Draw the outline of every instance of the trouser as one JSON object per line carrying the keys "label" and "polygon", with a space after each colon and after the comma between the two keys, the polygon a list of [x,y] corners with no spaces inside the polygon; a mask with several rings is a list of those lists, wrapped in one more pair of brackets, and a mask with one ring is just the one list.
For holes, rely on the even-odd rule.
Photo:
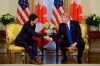
{"label": "trouser", "polygon": [[[27,41],[16,41],[15,44],[16,46],[20,46],[25,48],[26,53],[28,53],[28,54],[31,59],[35,59],[37,55],[37,46],[38,42],[35,40],[29,40]],[[31,47],[30,48],[30,46],[31,46]]]}
{"label": "trouser", "polygon": [[[61,39],[59,42],[60,49],[62,52],[63,59],[64,58],[66,58],[67,60],[66,51],[66,47],[69,47],[70,45],[65,39]],[[81,59],[82,55],[83,57],[84,46],[85,48],[85,43],[83,41],[81,44],[77,44],[78,51],[77,60]]]}

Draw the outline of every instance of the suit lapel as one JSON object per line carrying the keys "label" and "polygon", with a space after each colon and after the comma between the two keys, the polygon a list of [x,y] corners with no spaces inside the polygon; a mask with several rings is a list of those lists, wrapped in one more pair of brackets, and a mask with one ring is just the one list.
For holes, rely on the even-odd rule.
{"label": "suit lapel", "polygon": [[64,30],[63,28],[64,32],[67,32],[66,25],[65,23],[64,25]]}
{"label": "suit lapel", "polygon": [[[74,25],[72,21],[70,21],[70,30],[71,36],[74,32]],[[63,29],[67,36],[67,33],[66,24],[63,25],[64,28]]]}
{"label": "suit lapel", "polygon": [[67,33],[66,24],[64,24],[63,27],[64,27],[63,30],[65,34],[66,38],[68,38]]}
{"label": "suit lapel", "polygon": [[71,35],[73,32],[73,28],[74,26],[72,21],[70,19],[70,31]]}
{"label": "suit lapel", "polygon": [[36,25],[34,23],[33,27],[29,21],[29,24],[33,31],[34,30],[35,30]]}

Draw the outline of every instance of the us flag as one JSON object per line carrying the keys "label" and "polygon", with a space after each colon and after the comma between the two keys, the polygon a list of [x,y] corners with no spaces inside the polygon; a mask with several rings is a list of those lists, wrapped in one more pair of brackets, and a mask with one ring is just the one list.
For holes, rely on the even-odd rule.
{"label": "us flag", "polygon": [[58,27],[61,22],[61,14],[64,13],[63,0],[54,0],[54,4],[52,12],[51,22],[57,26],[57,30],[58,28]]}
{"label": "us flag", "polygon": [[30,14],[29,7],[28,0],[19,0],[18,2],[17,13],[16,22],[23,24],[27,21],[28,21],[28,18]]}

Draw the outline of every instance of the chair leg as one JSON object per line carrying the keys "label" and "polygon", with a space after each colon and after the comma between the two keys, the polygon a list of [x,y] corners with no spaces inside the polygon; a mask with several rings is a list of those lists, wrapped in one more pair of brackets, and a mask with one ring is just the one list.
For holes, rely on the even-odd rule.
{"label": "chair leg", "polygon": [[25,51],[25,63],[27,63],[27,56]]}
{"label": "chair leg", "polygon": [[70,53],[68,49],[66,54],[67,54],[68,63],[70,63],[71,59],[70,61]]}
{"label": "chair leg", "polygon": [[11,51],[9,51],[8,55],[9,59],[9,63],[13,63],[13,52]]}
{"label": "chair leg", "polygon": [[17,63],[17,62],[16,59],[17,61],[16,57],[17,53],[14,53],[14,62]]}
{"label": "chair leg", "polygon": [[86,51],[86,59],[85,57],[87,64],[88,62],[88,53],[89,53],[87,49]]}
{"label": "chair leg", "polygon": [[[68,63],[76,63],[76,59],[75,61],[74,57],[76,54],[75,55],[71,54],[73,55],[70,54],[73,53],[78,50],[77,49],[77,48],[73,50],[67,49],[67,55]],[[71,56],[72,56],[72,57],[71,58]]]}
{"label": "chair leg", "polygon": [[15,52],[11,51],[11,63],[14,63],[15,61],[14,53]]}
{"label": "chair leg", "polygon": [[9,56],[10,60],[9,58],[11,64],[12,62],[13,64],[13,58],[12,51],[9,51]]}
{"label": "chair leg", "polygon": [[11,63],[12,61],[11,52],[9,51],[7,51],[8,63]]}
{"label": "chair leg", "polygon": [[89,54],[88,50],[85,50],[84,53],[83,58],[84,56],[84,62],[87,63],[88,63],[88,54]]}
{"label": "chair leg", "polygon": [[27,63],[27,59],[26,52],[23,52],[22,54],[23,64]]}

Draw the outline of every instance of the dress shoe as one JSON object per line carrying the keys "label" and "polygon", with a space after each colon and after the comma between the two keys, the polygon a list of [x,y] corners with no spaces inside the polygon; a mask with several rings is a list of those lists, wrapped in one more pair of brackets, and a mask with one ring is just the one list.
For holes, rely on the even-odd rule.
{"label": "dress shoe", "polygon": [[44,63],[40,60],[36,59],[37,64],[42,64]]}
{"label": "dress shoe", "polygon": [[82,60],[80,59],[78,59],[77,62],[78,64],[82,64]]}
{"label": "dress shoe", "polygon": [[66,64],[67,63],[67,59],[62,59],[61,62],[62,64]]}
{"label": "dress shoe", "polygon": [[30,64],[36,64],[38,63],[34,60],[32,60],[31,59]]}

